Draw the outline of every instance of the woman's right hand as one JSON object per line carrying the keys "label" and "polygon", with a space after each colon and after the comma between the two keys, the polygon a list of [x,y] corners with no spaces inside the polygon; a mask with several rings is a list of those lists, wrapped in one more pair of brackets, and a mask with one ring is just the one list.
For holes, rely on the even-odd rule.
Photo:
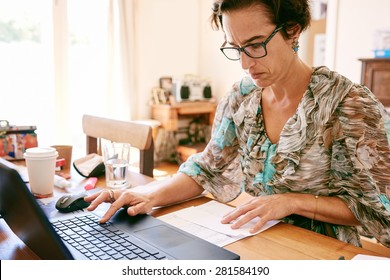
{"label": "woman's right hand", "polygon": [[127,212],[129,216],[134,216],[138,214],[145,214],[151,211],[153,206],[150,199],[147,195],[135,193],[129,190],[118,190],[106,189],[91,195],[85,197],[84,200],[91,203],[87,209],[88,211],[92,211],[96,209],[102,202],[111,203],[111,205],[107,211],[104,215],[99,221],[100,223],[104,223],[108,221],[117,211],[123,207],[128,207]]}
{"label": "woman's right hand", "polygon": [[119,190],[121,189],[113,190],[108,188],[84,198],[86,201],[91,203],[87,210],[92,211],[96,209],[102,202],[111,203],[111,205],[99,222],[103,223],[107,222],[117,211],[123,207],[127,207],[127,212],[129,216],[134,216],[140,214],[146,214],[152,211],[152,208],[156,206],[164,206],[180,202],[201,195],[204,189],[199,185],[190,177],[183,173],[180,172],[175,175],[166,179],[152,182],[142,186],[136,186],[144,190],[147,190],[147,193],[138,193],[131,189]]}

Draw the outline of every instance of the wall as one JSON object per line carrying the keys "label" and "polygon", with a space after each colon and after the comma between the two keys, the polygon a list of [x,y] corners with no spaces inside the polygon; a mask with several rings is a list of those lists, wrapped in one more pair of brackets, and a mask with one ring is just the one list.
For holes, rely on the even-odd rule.
{"label": "wall", "polygon": [[386,28],[390,28],[389,14],[390,8],[390,0],[362,0],[358,1],[352,0],[329,0],[327,25],[327,65],[342,74],[348,77],[355,82],[360,82],[361,68],[361,64],[359,58],[373,57],[374,33],[376,29]]}
{"label": "wall", "polygon": [[[223,56],[219,49],[224,41],[223,31],[212,30],[210,23],[211,7],[214,0],[137,0],[135,24],[137,61],[136,62],[136,90],[139,94],[138,107],[139,111],[135,114],[140,118],[150,118],[150,109],[148,104],[152,87],[158,86],[160,76],[166,76],[181,77],[186,74],[197,74],[212,81],[213,95],[219,100],[231,87],[233,83],[240,79],[244,74],[239,62],[230,61]],[[302,46],[301,56],[305,56],[305,48]],[[302,36],[303,43],[306,36]]]}
{"label": "wall", "polygon": [[136,114],[139,118],[150,118],[149,98],[152,87],[158,86],[160,76],[171,76],[180,78],[187,74],[196,74],[209,79],[212,83],[214,96],[219,99],[226,93],[234,82],[240,79],[243,74],[240,64],[226,59],[219,49],[224,40],[222,31],[216,31],[212,30],[209,20],[213,0],[137,0],[136,5],[136,13],[135,24],[137,61],[136,85],[136,89],[139,94],[138,106],[139,110]]}
{"label": "wall", "polygon": [[[234,82],[240,79],[243,74],[240,63],[227,60],[220,51],[219,48],[223,42],[223,31],[213,31],[209,22],[212,0],[138,0],[136,8],[136,28],[137,70],[136,85],[137,91],[141,97],[138,102],[139,118],[150,118],[149,100],[151,88],[158,85],[158,78],[165,75],[180,77],[187,73],[197,74],[212,81],[214,95],[219,99],[226,93]],[[373,39],[373,33],[376,29],[390,26],[388,11],[390,10],[390,0],[329,0],[327,24],[327,46],[325,64],[356,82],[360,82],[361,65],[358,59],[364,57],[372,57]],[[302,34],[300,56],[307,62],[307,34]]]}
{"label": "wall", "polygon": [[199,0],[138,0],[136,3],[136,15],[135,22],[137,67],[136,80],[136,90],[139,94],[138,107],[140,111],[136,114],[141,118],[150,118],[150,113],[149,102],[152,88],[159,85],[159,78],[162,76],[180,76],[189,73],[199,73],[199,35]]}
{"label": "wall", "polygon": [[233,83],[241,78],[244,74],[240,64],[238,61],[231,61],[226,58],[219,49],[224,41],[224,36],[223,31],[219,30],[217,31],[213,30],[210,24],[211,9],[213,0],[200,0],[201,4],[200,13],[200,65],[199,69],[202,76],[210,78],[213,86],[213,93],[219,100],[230,89]]}

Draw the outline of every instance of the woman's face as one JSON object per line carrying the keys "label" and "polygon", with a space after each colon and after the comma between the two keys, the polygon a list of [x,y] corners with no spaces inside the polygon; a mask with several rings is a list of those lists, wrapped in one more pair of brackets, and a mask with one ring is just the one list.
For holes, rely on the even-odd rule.
{"label": "woman's face", "polygon": [[[255,59],[248,56],[242,52],[240,61],[242,68],[249,74],[257,86],[262,87],[267,87],[280,81],[287,75],[290,63],[294,60],[294,56],[292,48],[292,39],[286,41],[279,30],[266,45],[267,53],[265,57]],[[242,9],[223,14],[222,21],[227,43],[226,46],[239,47],[244,47],[250,44],[264,42],[272,33],[276,27],[269,19],[262,6],[256,6]]]}

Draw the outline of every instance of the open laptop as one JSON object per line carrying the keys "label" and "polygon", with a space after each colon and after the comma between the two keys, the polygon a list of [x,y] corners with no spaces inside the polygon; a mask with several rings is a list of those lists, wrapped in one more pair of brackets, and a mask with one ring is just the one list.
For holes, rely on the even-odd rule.
{"label": "open laptop", "polygon": [[[55,215],[57,219],[48,218],[16,170],[0,164],[0,214],[14,233],[34,252],[42,259],[99,259],[92,255],[90,251],[97,250],[102,254],[102,248],[113,249],[108,247],[123,247],[128,254],[123,253],[122,257],[116,254],[104,253],[104,259],[140,259],[140,257],[134,257],[134,252],[139,253],[143,248],[146,253],[141,252],[142,259],[178,259],[182,260],[195,259],[201,260],[206,259],[240,259],[239,255],[217,246],[168,224],[149,215],[140,215],[133,217],[128,216],[125,210],[120,211],[106,224],[101,225],[97,222],[99,218],[95,213],[81,210],[76,212]],[[76,220],[77,224],[72,230],[84,233],[91,228],[93,233],[89,233],[90,240],[79,243],[88,243],[88,252],[78,243],[74,244],[79,239],[76,235],[64,236],[72,229],[66,228],[71,220]],[[105,230],[117,241],[105,245],[105,237],[101,237]],[[86,221],[90,224],[83,225],[78,222]],[[150,257],[142,257],[150,252]],[[97,249],[91,247],[97,245]]]}

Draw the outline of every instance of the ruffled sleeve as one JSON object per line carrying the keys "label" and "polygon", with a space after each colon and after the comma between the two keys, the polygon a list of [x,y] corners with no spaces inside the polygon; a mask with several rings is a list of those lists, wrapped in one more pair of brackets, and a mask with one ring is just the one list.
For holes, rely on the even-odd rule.
{"label": "ruffled sleeve", "polygon": [[390,151],[385,124],[389,122],[383,106],[379,103],[374,95],[366,88],[362,86],[355,86],[341,104],[339,108],[339,122],[334,125],[340,127],[332,147],[332,169],[334,173],[334,187],[344,190],[345,194],[337,195],[346,202],[353,213],[360,222],[364,231],[372,235],[383,244],[390,247],[390,204],[388,195],[390,194]]}
{"label": "ruffled sleeve", "polygon": [[226,203],[234,199],[242,192],[242,183],[244,179],[240,166],[240,156],[239,152],[240,146],[240,142],[237,136],[236,124],[234,119],[237,111],[242,101],[255,87],[248,79],[244,79],[233,86],[232,91],[221,100],[217,108],[213,124],[212,135],[211,139],[203,152],[193,155],[185,162],[180,166],[179,171],[188,175],[206,190],[210,192],[216,199]]}

